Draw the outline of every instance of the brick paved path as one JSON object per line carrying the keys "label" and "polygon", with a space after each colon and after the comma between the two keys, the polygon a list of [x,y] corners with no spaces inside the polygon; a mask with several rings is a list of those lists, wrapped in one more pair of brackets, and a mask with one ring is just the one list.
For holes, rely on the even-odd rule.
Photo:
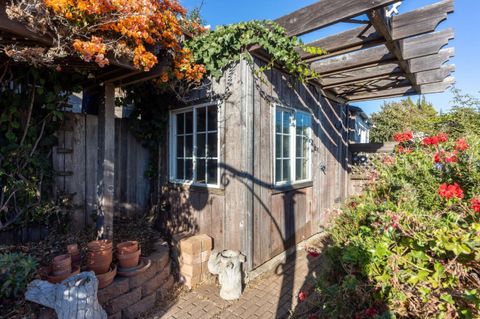
{"label": "brick paved path", "polygon": [[252,318],[308,318],[309,302],[303,302],[297,308],[299,291],[308,291],[312,289],[312,283],[320,266],[320,258],[310,258],[304,251],[298,251],[293,256],[289,257],[286,263],[277,266],[275,272],[263,275],[248,284],[240,300],[232,302],[223,301],[218,295],[219,289],[214,283],[204,285],[192,291],[182,294],[172,303],[161,307],[147,317],[153,319],[187,319],[194,318],[198,319],[217,318],[239,318],[243,319]]}

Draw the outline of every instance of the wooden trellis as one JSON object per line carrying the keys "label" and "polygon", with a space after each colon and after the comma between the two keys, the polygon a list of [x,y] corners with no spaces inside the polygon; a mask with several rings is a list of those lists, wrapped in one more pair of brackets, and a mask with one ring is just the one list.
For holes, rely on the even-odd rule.
{"label": "wooden trellis", "polygon": [[455,70],[455,65],[444,65],[454,54],[453,48],[442,49],[455,36],[452,29],[436,31],[439,24],[446,19],[448,14],[454,12],[454,0],[446,0],[393,17],[387,17],[387,7],[398,1],[378,0],[352,0],[346,1],[322,0],[278,19],[275,21],[286,28],[288,34],[292,36],[300,36],[339,22],[361,23],[362,26],[309,43],[306,46],[322,48],[327,51],[328,55],[318,56],[298,49],[303,59],[311,64],[311,67],[321,75],[320,83],[326,91],[347,101],[358,101],[421,94],[443,92],[456,81],[450,74]]}

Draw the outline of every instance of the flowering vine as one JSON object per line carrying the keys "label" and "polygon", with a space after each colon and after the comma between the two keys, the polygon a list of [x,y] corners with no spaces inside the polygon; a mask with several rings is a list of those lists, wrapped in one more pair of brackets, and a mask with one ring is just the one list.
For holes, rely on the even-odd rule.
{"label": "flowering vine", "polygon": [[[53,63],[59,59],[75,53],[86,62],[95,62],[101,67],[120,61],[129,63],[139,70],[148,71],[157,65],[159,55],[163,59],[172,61],[170,68],[166,68],[160,80],[166,82],[171,79],[179,79],[198,82],[203,78],[206,68],[194,62],[190,51],[183,47],[184,30],[198,34],[205,30],[201,25],[187,20],[186,10],[175,0],[35,0],[31,1],[20,0],[11,5],[8,9],[9,16],[28,24],[36,32],[46,34],[54,34],[54,46],[38,58],[37,63]],[[19,58],[25,50],[15,47],[5,49],[8,55]],[[39,61],[43,57],[44,61]]]}

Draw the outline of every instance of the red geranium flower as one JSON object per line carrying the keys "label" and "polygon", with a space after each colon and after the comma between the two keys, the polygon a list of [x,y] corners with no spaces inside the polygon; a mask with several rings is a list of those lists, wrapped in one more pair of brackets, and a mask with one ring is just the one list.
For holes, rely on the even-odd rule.
{"label": "red geranium flower", "polygon": [[413,138],[413,133],[410,131],[405,131],[402,133],[397,133],[394,135],[394,139],[395,141],[400,143],[405,142],[411,141]]}
{"label": "red geranium flower", "polygon": [[318,252],[314,251],[309,251],[308,254],[309,256],[315,258],[319,256],[320,254]]}
{"label": "red geranium flower", "polygon": [[311,315],[307,318],[310,319],[317,319],[319,318],[315,315]]}
{"label": "red geranium flower", "polygon": [[464,151],[468,149],[469,147],[469,145],[464,138],[461,138],[456,141],[455,149],[458,151]]}
{"label": "red geranium flower", "polygon": [[300,302],[306,301],[305,300],[307,296],[305,292],[301,291],[298,295],[298,298]]}
{"label": "red geranium flower", "polygon": [[471,200],[471,206],[472,204],[471,208],[477,213],[480,213],[480,200],[479,198],[475,198]]}
{"label": "red geranium flower", "polygon": [[448,135],[444,133],[441,133],[437,135],[437,137],[440,143],[444,143],[448,141]]}
{"label": "red geranium flower", "polygon": [[442,198],[447,199],[451,199],[455,198],[462,199],[464,196],[463,191],[459,185],[457,184],[459,183],[454,183],[453,185],[449,185],[445,183],[440,185],[439,190],[439,194]]}
{"label": "red geranium flower", "polygon": [[453,153],[451,153],[449,157],[448,155],[445,159],[445,162],[448,163],[456,163],[458,160],[457,153],[455,152]]}

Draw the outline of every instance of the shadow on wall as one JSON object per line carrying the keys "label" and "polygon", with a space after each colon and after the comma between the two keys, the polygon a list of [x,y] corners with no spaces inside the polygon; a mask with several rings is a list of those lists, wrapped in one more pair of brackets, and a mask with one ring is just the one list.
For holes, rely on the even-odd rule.
{"label": "shadow on wall", "polygon": [[[344,107],[321,97],[316,87],[298,85],[297,90],[291,90],[290,105],[294,104],[302,106],[310,110],[313,116],[313,131],[320,145],[315,145],[315,151],[319,153],[326,149],[329,154],[318,154],[314,158],[328,161],[326,170],[318,173],[322,178],[321,186],[329,184],[327,171],[340,169],[347,170],[347,153],[348,125]],[[221,186],[227,188],[233,178],[240,182],[252,194],[255,204],[259,207],[254,213],[267,216],[254,216],[255,219],[263,217],[270,221],[269,230],[260,230],[270,232],[270,236],[280,238],[282,251],[285,251],[296,243],[295,233],[300,223],[296,220],[295,201],[300,192],[296,190],[286,191],[282,194],[283,208],[283,216],[277,216],[276,212],[272,212],[271,202],[266,203],[260,193],[262,189],[272,190],[272,181],[264,181],[255,177],[256,171],[251,174],[237,169],[224,163],[220,163],[220,167],[223,172],[221,176]],[[195,217],[194,211],[200,211],[208,205],[210,195],[207,189],[203,190],[200,198],[192,199],[187,195],[189,191],[181,187],[171,186],[163,194],[161,207],[156,207],[158,217],[158,226],[163,232],[171,235],[180,232],[199,232],[199,224]],[[291,309],[295,303],[294,283],[296,263],[298,256],[296,252],[287,257],[286,262],[278,266],[278,275],[282,277],[279,301],[276,313],[276,318],[286,317],[285,309]],[[279,97],[282,89],[274,86],[271,88],[277,91]],[[318,163],[314,163],[314,170],[320,169]],[[343,194],[342,191],[334,189],[335,193]],[[271,72],[267,72],[267,76],[271,80]],[[279,217],[284,223],[279,223]],[[328,164],[335,164],[331,168]],[[305,99],[299,98],[301,94]]]}

